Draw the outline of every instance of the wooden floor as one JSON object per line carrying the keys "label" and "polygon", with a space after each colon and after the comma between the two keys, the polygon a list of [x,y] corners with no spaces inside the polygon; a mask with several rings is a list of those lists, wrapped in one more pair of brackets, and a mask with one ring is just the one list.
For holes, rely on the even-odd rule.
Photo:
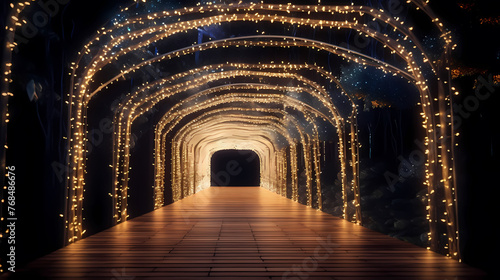
{"label": "wooden floor", "polygon": [[310,208],[257,187],[213,187],[187,198],[89,237],[37,260],[18,273],[30,277],[18,279],[105,279],[109,280],[156,279],[279,279],[283,280],[356,279],[450,279],[481,279],[481,272],[468,266],[422,248],[395,239]]}

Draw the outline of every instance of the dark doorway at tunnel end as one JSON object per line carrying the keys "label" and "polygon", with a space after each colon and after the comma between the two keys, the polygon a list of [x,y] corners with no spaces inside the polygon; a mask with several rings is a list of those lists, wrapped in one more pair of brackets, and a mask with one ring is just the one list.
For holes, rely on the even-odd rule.
{"label": "dark doorway at tunnel end", "polygon": [[221,150],[214,153],[211,158],[211,186],[223,186],[246,187],[253,187],[260,186],[260,161],[258,156],[254,151],[248,150]]}

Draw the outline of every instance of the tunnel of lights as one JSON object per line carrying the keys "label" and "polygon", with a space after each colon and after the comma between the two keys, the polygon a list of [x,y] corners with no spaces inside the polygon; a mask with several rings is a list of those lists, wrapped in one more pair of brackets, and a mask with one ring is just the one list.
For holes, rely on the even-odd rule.
{"label": "tunnel of lights", "polygon": [[[433,27],[434,36],[440,40],[440,54],[431,56],[422,44],[422,34],[413,26],[385,11],[354,3],[340,6],[328,5],[272,4],[263,3],[205,4],[174,10],[150,10],[147,1],[130,5],[86,43],[72,64],[68,79],[68,140],[66,197],[67,205],[64,215],[66,244],[82,239],[85,232],[83,203],[85,196],[86,168],[90,163],[86,155],[92,123],[89,119],[97,106],[115,101],[113,123],[112,182],[107,182],[113,205],[112,221],[116,224],[127,220],[128,192],[131,173],[131,152],[134,130],[147,123],[154,128],[154,142],[150,154],[154,159],[154,187],[154,209],[165,206],[165,191],[170,191],[174,202],[210,187],[210,157],[219,150],[252,150],[259,156],[262,187],[296,201],[303,200],[309,206],[322,210],[322,176],[336,176],[336,172],[325,171],[322,159],[327,140],[334,140],[338,149],[336,161],[341,176],[343,218],[354,223],[363,224],[361,213],[363,208],[359,193],[359,146],[357,120],[360,109],[354,92],[347,90],[334,65],[341,63],[378,71],[405,81],[419,93],[426,158],[424,183],[428,190],[426,211],[429,224],[429,248],[459,259],[458,234],[453,154],[455,144],[450,100],[455,91],[450,82],[448,56],[454,46],[449,33],[423,0],[410,0],[409,8],[421,14]],[[352,32],[377,42],[377,54],[366,52],[327,42],[321,34]],[[181,37],[196,38],[200,32],[214,26],[248,30],[250,25],[259,31],[227,37],[194,41],[184,46]],[[21,26],[17,16],[32,2],[12,4],[13,11],[9,33]],[[123,83],[143,79],[142,85],[131,91],[123,90]],[[390,31],[385,32],[372,28],[371,22],[379,22],[390,27]],[[291,36],[278,32],[285,28],[308,31]],[[9,79],[11,63],[7,61],[2,72]],[[246,57],[256,53],[262,53],[257,61]],[[2,99],[10,97],[9,89],[4,87]],[[7,51],[13,52],[15,44],[7,44]],[[305,197],[301,198],[299,188],[305,188]],[[447,242],[440,242],[438,236],[447,236]],[[304,174],[305,182],[299,182],[299,174]],[[308,58],[312,52],[314,61]]]}

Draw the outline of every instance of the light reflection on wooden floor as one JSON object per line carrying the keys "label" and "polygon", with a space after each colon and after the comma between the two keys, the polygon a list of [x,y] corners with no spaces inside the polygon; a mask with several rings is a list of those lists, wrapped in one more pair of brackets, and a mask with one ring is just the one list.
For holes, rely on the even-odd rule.
{"label": "light reflection on wooden floor", "polygon": [[43,279],[106,279],[110,280],[161,279],[277,279],[286,280],[353,279],[480,279],[481,272],[468,266],[422,248],[395,239],[302,205],[258,187],[213,187],[192,196],[87,238],[35,261],[18,274]]}

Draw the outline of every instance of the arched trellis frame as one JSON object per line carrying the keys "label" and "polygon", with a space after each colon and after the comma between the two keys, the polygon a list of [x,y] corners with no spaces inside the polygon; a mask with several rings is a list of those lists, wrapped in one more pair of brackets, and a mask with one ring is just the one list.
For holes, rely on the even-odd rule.
{"label": "arched trellis frame", "polygon": [[[209,186],[208,168],[207,164],[209,159],[198,153],[203,147],[203,142],[210,140],[203,135],[203,130],[206,125],[215,125],[222,123],[229,122],[232,130],[218,131],[217,134],[209,135],[223,140],[227,137],[235,137],[234,134],[241,135],[240,137],[250,143],[251,137],[245,137],[243,132],[235,123],[247,124],[252,122],[265,127],[265,131],[260,132],[255,126],[249,128],[253,129],[246,129],[250,135],[260,134],[271,144],[273,148],[269,150],[276,154],[278,149],[272,140],[276,135],[276,129],[283,136],[287,138],[288,144],[294,144],[290,137],[283,133],[285,129],[281,125],[280,119],[276,118],[249,116],[245,116],[249,119],[241,119],[246,115],[242,114],[233,114],[225,113],[221,110],[215,110],[201,116],[191,121],[198,123],[184,127],[177,132],[173,138],[173,143],[175,143],[175,147],[172,147],[172,153],[181,151],[183,146],[192,144],[187,152],[193,156],[194,162],[201,162],[186,172],[194,172],[194,184],[199,185],[202,189]],[[264,180],[264,184],[269,190],[271,184],[268,180]],[[239,111],[234,108],[231,108],[232,111]],[[225,119],[226,115],[230,119]],[[210,130],[214,130],[210,126]]]}
{"label": "arched trellis frame", "polygon": [[[302,88],[298,87],[289,87],[269,86],[257,84],[243,84],[239,85],[233,84],[229,86],[221,86],[207,90],[192,96],[177,104],[173,107],[181,107],[184,103],[192,101],[201,96],[205,95],[219,91],[226,90],[234,90],[243,89],[250,88],[248,89],[254,88],[261,92],[264,90],[271,90],[269,89],[278,90],[287,90],[302,91]],[[342,122],[338,115],[333,107],[331,109],[331,114],[337,115],[335,122],[336,125],[341,126]],[[257,75],[265,77],[265,73],[259,72],[253,73],[247,72],[242,73],[237,75]],[[139,109],[142,112],[149,110],[154,104],[151,104],[147,107]],[[124,131],[121,135],[127,135],[129,132],[130,126],[127,126]],[[224,71],[224,75],[230,76],[230,77],[235,75],[229,71],[229,73]],[[128,121],[119,119],[117,122],[119,124],[124,123],[128,123]],[[211,76],[205,80],[214,80],[217,76]],[[128,142],[124,142],[121,146],[126,147],[128,144]],[[291,76],[288,74],[281,74],[277,76]],[[133,109],[125,108],[125,110],[137,110],[135,106]],[[126,148],[122,148],[125,150],[124,156],[127,157],[127,153]],[[311,93],[311,91],[306,89],[305,92]],[[120,146],[117,150],[123,150]],[[126,182],[126,178],[121,181]],[[118,113],[118,115],[123,115],[122,113]],[[331,119],[330,116],[325,118]],[[300,81],[304,81],[304,79],[300,79]],[[185,111],[189,111],[189,109],[185,109]],[[126,170],[125,166],[122,170]],[[169,93],[174,94],[173,91]],[[133,120],[136,116],[132,117]],[[323,100],[325,102],[329,101]],[[312,93],[313,95],[316,93]]]}
{"label": "arched trellis frame", "polygon": [[[260,126],[265,128],[271,126],[271,129],[278,133],[283,137],[287,139],[288,144],[293,152],[285,160],[289,158],[292,162],[292,170],[296,170],[295,147],[296,143],[287,133],[286,128],[279,118],[261,117],[256,117],[246,116],[242,114],[237,115],[219,114],[223,117],[231,117],[227,120],[222,120],[217,117],[213,117],[204,122],[212,129],[212,127],[217,127],[220,129],[220,124],[228,122],[231,125],[236,122],[249,126],[245,123],[253,124],[252,128],[257,131]],[[264,187],[272,191],[282,194],[283,192],[283,186],[276,183],[278,181],[278,177],[274,177],[274,180],[264,177]],[[310,174],[308,172],[308,184],[307,188],[308,192],[307,196],[308,200],[308,205],[312,206],[312,198],[311,194],[312,190]],[[226,137],[231,137],[231,134],[239,130],[237,125],[227,133],[220,131],[216,134],[227,135]],[[195,132],[193,134],[189,134],[189,137],[194,137],[196,133],[199,133],[199,130],[204,128],[197,127]],[[297,194],[296,185],[296,181],[292,189],[292,193]],[[305,141],[309,139],[302,137],[301,141],[302,145],[307,145]],[[205,139],[210,139],[210,134],[206,134],[206,131],[201,132],[207,135],[202,138]],[[174,142],[182,145],[186,145],[184,141]],[[310,158],[309,154],[304,154],[304,158]],[[274,147],[274,152],[277,153],[279,149]],[[205,168],[205,176],[207,170]],[[320,200],[316,203],[320,204]],[[174,159],[179,157],[173,157]],[[205,182],[206,187],[207,182]],[[294,200],[296,200],[295,196]]]}
{"label": "arched trellis frame", "polygon": [[[125,116],[126,120],[128,115],[120,113],[126,111],[144,112],[149,110],[160,98],[166,98],[186,89],[187,84],[175,84],[170,90],[162,86],[161,94],[156,93],[147,95],[145,99],[132,106],[131,102],[135,98],[132,96],[125,102],[120,112],[117,112],[117,116]],[[198,81],[212,81],[230,77],[233,78],[237,76],[267,76],[260,72],[250,71],[241,71],[241,68],[247,68],[251,66],[243,64],[237,64],[238,71],[231,71],[227,70],[223,73],[200,76],[199,69],[191,70],[187,71],[178,76],[183,76],[184,73],[189,73],[197,77],[193,80],[188,81],[192,84]],[[302,77],[285,73],[268,73],[269,75],[281,78],[288,77],[295,78],[300,82],[304,82],[310,85],[312,89],[317,90],[319,93],[315,93],[310,90],[306,91],[313,96],[326,104],[330,103],[328,94],[320,87],[313,82]],[[324,76],[324,74],[319,67],[304,65],[258,65],[259,70],[276,68],[281,69],[286,68],[289,72],[289,69],[299,69],[307,67],[313,68]],[[214,67],[204,67],[205,72],[207,69],[213,70],[222,67],[234,68],[234,65],[229,65],[225,64]],[[249,85],[248,83],[243,87],[248,88],[256,87],[261,91],[266,87],[255,85]],[[128,125],[119,139],[123,138],[127,139],[126,135],[130,129]],[[128,121],[118,118],[115,122],[119,126],[123,123],[128,123]],[[280,88],[285,89],[286,87],[273,86],[266,89],[275,89]],[[290,88],[287,89],[294,91],[300,90],[300,87]],[[242,86],[237,86],[233,84],[230,89],[241,88]],[[332,76],[325,75],[329,80],[336,80]],[[125,142],[121,145],[125,147],[129,144]],[[118,147],[116,150],[120,151],[125,148]],[[153,103],[147,106],[142,106],[149,102]],[[125,150],[124,156],[127,160],[127,153]],[[151,89],[150,84],[144,88]],[[124,178],[122,181],[126,183],[128,179]],[[336,121],[337,125],[340,121],[337,117]],[[354,113],[356,107],[352,104]],[[126,168],[123,168],[123,175],[126,171]],[[165,84],[163,80],[158,84]],[[335,107],[329,109],[334,112]],[[139,92],[141,92],[145,89],[140,89]],[[136,117],[131,117],[128,119],[133,119]],[[175,87],[175,91],[171,90]],[[117,162],[120,161],[118,157]],[[339,113],[334,113],[336,115]]]}
{"label": "arched trellis frame", "polygon": [[[297,78],[298,81],[305,82],[305,84],[310,84],[312,89],[316,89],[319,93],[312,93],[312,96],[316,96],[315,98],[324,99],[325,104],[329,104],[330,102],[325,100],[330,98],[326,92],[320,87],[312,82],[304,78],[297,76],[292,76],[288,73],[269,73],[267,74],[282,78],[287,76]],[[323,70],[315,66],[301,65],[278,65],[274,64],[272,65],[258,65],[258,68],[263,69],[272,69],[276,68],[281,69],[285,68],[287,69],[298,69],[306,67],[314,69],[331,80],[335,80],[335,78],[330,75],[326,75]],[[177,85],[171,87],[177,90],[174,92],[163,87],[162,88],[161,92],[168,92],[168,94],[163,93],[161,96],[156,93],[147,95],[146,99],[138,103],[140,104],[144,104],[148,101],[157,99],[153,103],[159,100],[157,97],[165,98],[173,95],[175,92],[185,90],[186,83],[181,86]],[[131,101],[135,98],[132,95],[127,101],[123,101],[125,105],[123,105],[121,111],[135,111],[144,112],[149,110],[152,105],[148,105],[148,107],[140,107],[143,105],[135,105],[132,107],[127,107],[127,105],[131,105]],[[240,69],[238,72],[226,70],[225,74],[224,72],[225,77],[234,77],[239,75],[244,76],[256,75],[257,76],[266,76],[260,72],[242,71]],[[195,75],[197,78],[193,80],[188,81],[192,83],[196,80],[206,81],[209,80],[214,80],[214,78],[220,79],[221,77],[220,77],[213,74],[204,76]],[[223,66],[225,67],[232,66],[228,68],[234,67],[234,65],[229,65],[225,64],[223,65],[219,65],[216,67],[204,67],[204,70],[210,69],[213,70],[217,68]],[[175,76],[182,76],[186,73],[195,74],[199,74],[198,69],[190,70]],[[121,133],[119,139],[123,138],[127,139],[127,135],[129,130],[129,125],[125,131],[126,132]],[[119,147],[115,150],[121,151],[123,149],[124,151],[129,143],[125,142],[121,144],[124,147]],[[163,169],[158,166],[162,166],[157,161],[157,174],[162,174]],[[128,121],[120,119],[115,120],[119,127],[121,123],[128,123]],[[250,67],[249,65],[239,64],[237,66],[238,68],[246,68]],[[124,155],[125,161],[123,162],[128,162],[128,152],[125,150]],[[123,168],[122,174],[126,174],[128,169],[126,163]],[[256,85],[245,84],[245,88],[251,87],[255,87]],[[123,114],[119,111],[116,116],[127,116],[127,114]],[[316,174],[319,174],[319,169],[318,165],[315,165]],[[284,87],[279,87],[275,86],[273,87],[268,87],[268,89],[274,88],[275,91],[278,88],[286,88]],[[293,88],[288,89],[294,91],[299,91],[300,87]],[[230,89],[234,89],[237,87],[242,87],[233,84]],[[160,157],[164,157],[165,153],[160,151]],[[266,88],[260,85],[259,92]],[[163,180],[157,178],[155,182],[163,182]],[[158,190],[158,186],[154,188],[161,194],[162,190]],[[344,200],[344,204],[347,204],[347,199],[345,196]],[[121,180],[126,183],[128,180],[125,178]],[[152,87],[149,85],[144,88],[150,89]],[[331,112],[335,112],[335,108],[331,108]],[[354,220],[357,216],[353,216],[350,220]],[[336,124],[339,125],[339,119],[337,118]],[[356,110],[353,103],[353,112]],[[345,158],[340,161],[345,163]],[[164,84],[164,81],[160,81],[160,84]],[[133,119],[136,117],[131,117],[128,119]],[[115,161],[120,162],[119,158]],[[126,197],[124,194],[120,197]],[[160,160],[164,162],[164,158]],[[315,181],[319,182],[319,178]],[[127,189],[123,187],[119,189]],[[357,211],[359,214],[359,206]],[[139,90],[140,93],[143,89]],[[311,92],[309,89],[309,95]],[[338,113],[334,113],[335,116]],[[155,205],[158,206],[157,202]],[[353,124],[350,125],[353,127]],[[354,113],[351,115],[355,115]],[[313,146],[315,147],[319,145]],[[125,210],[125,206],[123,210]],[[162,189],[163,187],[159,188]]]}
{"label": "arched trellis frame", "polygon": [[[69,134],[68,164],[70,168],[68,179],[68,205],[65,216],[67,223],[67,242],[72,242],[82,237],[82,217],[85,159],[86,129],[86,108],[90,98],[116,81],[143,67],[162,60],[158,58],[132,64],[128,69],[120,70],[120,74],[96,87],[93,81],[97,73],[106,65],[118,63],[119,58],[161,39],[195,28],[228,22],[244,21],[265,22],[277,24],[292,24],[317,28],[327,28],[350,29],[361,33],[382,43],[406,62],[406,69],[371,59],[365,55],[331,45],[305,40],[303,46],[330,51],[348,60],[365,65],[375,65],[385,70],[409,79],[420,90],[423,122],[427,135],[425,141],[427,147],[426,182],[429,191],[428,216],[430,227],[429,239],[431,248],[437,251],[446,251],[451,257],[459,258],[455,184],[454,177],[453,151],[455,143],[451,117],[451,88],[448,72],[449,54],[453,47],[449,34],[424,1],[414,0],[411,3],[425,13],[440,31],[443,42],[442,55],[436,62],[428,58],[418,39],[404,23],[383,11],[367,7],[351,5],[345,6],[314,6],[257,4],[200,6],[172,11],[166,11],[132,17],[109,28],[104,28],[83,49],[80,56],[74,64],[71,79],[71,90],[68,101],[69,107]],[[18,26],[22,26],[18,16],[31,1],[12,5],[12,15],[7,25],[7,30],[10,40],[5,46],[3,70],[4,81],[2,91],[2,99],[7,99],[10,95],[9,90],[11,61],[10,57],[15,47],[13,34]],[[371,29],[356,20],[355,16],[361,17],[365,16],[386,23],[405,36],[405,40],[401,41]],[[260,45],[286,47],[295,46],[300,38],[286,38],[282,36],[283,42],[259,41],[253,45]],[[218,46],[218,41],[187,48],[179,52],[198,52]],[[249,39],[261,41],[260,37],[228,40],[223,41],[226,47],[244,45]],[[434,72],[433,83],[427,83],[428,78],[420,70],[428,66]],[[448,239],[448,244],[439,244],[437,236],[446,235]],[[357,143],[356,127],[350,135],[350,143]],[[198,15],[201,19],[182,20],[185,15]],[[127,41],[139,43],[125,47],[115,52],[117,46],[127,46]],[[318,20],[307,15],[318,14],[325,20]],[[413,49],[419,50],[418,58],[411,53]],[[90,63],[84,63],[83,57],[91,57]],[[289,17],[285,15],[292,12],[300,17]],[[162,57],[174,57],[178,54],[172,53]],[[129,27],[133,27],[131,32],[123,32]],[[2,106],[6,106],[7,102],[2,102]],[[357,171],[353,179],[357,180]]]}
{"label": "arched trellis frame", "polygon": [[[250,119],[266,120],[269,122],[275,122],[276,125],[281,133],[281,135],[287,139],[290,150],[290,155],[289,157],[292,174],[292,199],[296,201],[297,186],[296,173],[296,142],[286,133],[284,133],[287,122],[291,122],[299,135],[300,139],[299,141],[303,143],[304,141],[304,136],[303,127],[293,118],[281,110],[277,109],[251,108],[222,108],[224,109],[213,110],[208,112],[193,120],[177,132],[174,138],[175,143],[182,143],[193,138],[195,133],[210,123],[217,122],[222,122],[226,115],[232,113],[232,116],[236,116],[236,111],[240,116],[245,116]],[[249,113],[254,113],[252,112],[267,113],[271,116],[258,116],[246,115]],[[283,188],[278,192],[283,195],[285,194]],[[201,161],[202,164],[198,165],[198,168],[204,166],[203,161]],[[160,172],[165,169],[159,168],[158,171]],[[194,152],[190,152],[194,155],[198,154]],[[199,181],[203,181],[202,177]],[[203,182],[199,184],[203,186]],[[185,139],[182,141],[179,139]]]}
{"label": "arched trellis frame", "polygon": [[[250,136],[260,142],[261,146],[267,144],[265,149],[260,147],[258,154],[261,164],[261,186],[272,191],[274,182],[272,179],[277,179],[277,171],[278,153],[279,149],[273,143],[272,139],[274,132],[272,128],[266,127],[260,130],[256,129],[257,124],[252,124],[248,121],[239,122],[235,120],[233,124],[222,124],[225,122],[213,123],[214,127],[219,129],[228,127],[233,129],[233,133],[222,133],[219,135],[214,135],[193,143],[178,143],[182,146],[192,146],[192,149],[198,153],[197,157],[201,162],[208,163],[203,166],[198,164],[196,165],[203,168],[196,171],[191,168],[184,169],[184,171],[191,170],[187,175],[197,176],[201,177],[199,188],[203,189],[209,186],[210,182],[210,159],[215,151],[231,149],[240,150],[242,146],[253,143],[249,140]],[[178,163],[185,168],[195,164],[194,159],[190,159],[184,164]],[[190,182],[196,183],[193,177],[188,183],[178,186],[179,188],[191,186]],[[181,147],[180,152],[192,153],[186,148]],[[176,153],[172,150],[172,154]],[[190,193],[194,193],[193,189]],[[177,158],[173,157],[174,161]],[[232,140],[236,140],[234,143]]]}
{"label": "arched trellis frame", "polygon": [[[324,118],[335,119],[335,126],[339,126],[343,127],[343,123],[338,114],[335,108],[331,106],[328,94],[320,87],[313,82],[302,77],[288,73],[267,73],[269,75],[280,78],[294,78],[318,92],[314,92],[310,89],[302,90],[301,87],[290,87],[268,86],[256,84],[247,84],[242,85],[234,84],[230,86],[221,86],[207,90],[192,96],[175,105],[174,107],[182,107],[183,103],[188,103],[199,96],[209,93],[226,89],[237,90],[235,89],[255,88],[260,92],[267,89],[279,90],[303,91],[309,94],[325,104],[326,108],[330,104],[330,114],[334,117],[322,117]],[[144,112],[149,110],[161,98],[168,98],[181,91],[186,90],[186,84],[176,84],[170,87],[162,87],[161,92],[147,95],[145,99],[131,107],[127,107],[133,99],[132,95],[130,99],[124,101],[124,105],[121,110],[117,112],[117,116],[127,116],[121,112],[125,111]],[[242,76],[258,76],[265,77],[266,73],[252,71],[231,71],[227,70],[223,73],[215,74],[212,73],[208,75],[198,76],[194,79],[189,81],[192,84],[198,80],[203,81],[213,81],[229,77]],[[131,129],[129,124],[120,135],[119,139],[126,138],[121,147],[118,142],[114,151],[123,151],[123,160],[120,160],[120,155],[115,162],[123,162],[122,174],[127,174],[128,166],[128,150],[126,147],[130,145],[126,140]],[[165,162],[165,152],[160,151],[158,161],[156,163],[156,173],[161,175],[154,181],[163,183],[162,166],[160,162]],[[126,218],[126,202],[119,201],[115,206],[121,214],[116,216],[120,220]],[[118,118],[115,122],[119,126],[123,123],[129,123],[128,119],[135,119],[137,115],[129,116],[124,119]],[[273,65],[261,66],[257,66],[262,69],[271,68],[284,68],[281,66]],[[304,67],[304,65],[288,65],[287,69],[299,68]],[[156,186],[157,192],[162,193],[163,186],[160,187]],[[125,177],[121,180],[125,185],[129,178]],[[316,174],[319,174],[319,168],[317,164],[315,166]],[[152,100],[153,103],[143,107],[142,105]],[[307,188],[310,194],[310,181],[309,179]],[[116,189],[124,190],[127,187],[122,186]],[[311,197],[309,194],[308,204],[311,205]],[[200,72],[189,70],[190,75],[191,74]],[[191,113],[195,111],[189,109],[184,110]],[[353,216],[350,220],[354,220],[357,216]],[[347,204],[347,198],[344,198],[345,204]],[[341,159],[342,164],[347,160]],[[347,153],[341,152],[340,156]],[[335,79],[329,76],[328,79]],[[318,144],[315,141],[315,148]],[[157,143],[157,150],[160,150]],[[246,66],[240,64],[239,67]],[[207,67],[213,70],[213,67]],[[202,106],[199,103],[197,107]],[[121,197],[127,197],[122,194]],[[176,111],[174,114],[179,115]],[[315,181],[319,182],[319,178]],[[307,174],[311,173],[308,170]]]}

